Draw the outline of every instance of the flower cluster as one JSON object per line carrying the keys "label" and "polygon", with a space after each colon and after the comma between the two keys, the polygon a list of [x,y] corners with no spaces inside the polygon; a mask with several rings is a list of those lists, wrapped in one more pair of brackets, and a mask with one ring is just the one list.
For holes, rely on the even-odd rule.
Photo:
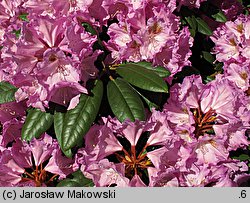
{"label": "flower cluster", "polygon": [[0,186],[7,187],[14,186],[47,187],[84,185],[89,180],[95,187],[216,187],[241,186],[249,183],[250,177],[250,136],[250,30],[249,3],[232,0],[141,0],[0,0]]}
{"label": "flower cluster", "polygon": [[216,58],[218,61],[226,63],[226,64],[236,62],[242,63],[249,60],[249,27],[250,19],[249,17],[244,15],[240,15],[237,19],[233,21],[229,21],[215,30],[213,35],[211,38],[212,40],[215,44],[214,53],[216,54]]}
{"label": "flower cluster", "polygon": [[[26,20],[15,25],[17,28],[11,30],[13,23],[5,26],[3,37],[3,48],[1,57],[3,62],[1,69],[1,80],[9,81],[14,85],[19,88],[15,95],[17,101],[21,101],[28,99],[27,105],[44,110],[48,105],[49,101],[57,103],[66,106],[70,103],[71,99],[77,96],[81,93],[87,93],[86,84],[86,80],[95,75],[96,71],[91,60],[99,55],[99,51],[94,52],[92,48],[93,43],[96,41],[96,37],[87,32],[81,24],[84,19],[79,19],[77,15],[72,15],[67,10],[67,16],[51,11],[51,5],[57,1],[49,1],[41,5],[35,1],[28,1],[21,4],[15,8],[16,12],[14,16],[16,18],[28,13],[27,20]],[[21,32],[18,38],[13,32]],[[14,8],[16,2],[10,3]],[[14,20],[11,15],[8,20]],[[41,15],[39,11],[44,11]],[[8,6],[2,3],[2,6]]]}
{"label": "flower cluster", "polygon": [[236,186],[238,179],[242,176],[247,174],[248,166],[243,162],[234,160],[229,157],[229,152],[240,148],[244,148],[250,144],[245,134],[249,124],[249,116],[250,112],[244,106],[241,93],[233,83],[226,79],[219,76],[214,81],[207,85],[203,84],[199,76],[193,76],[184,78],[183,83],[175,86],[171,89],[171,95],[169,101],[165,104],[163,112],[154,110],[149,118],[146,122],[138,121],[134,122],[126,121],[122,124],[115,119],[109,118],[104,118],[101,125],[96,125],[91,128],[85,138],[85,147],[79,150],[76,156],[76,161],[85,176],[93,180],[96,186],[117,186],[121,187],[130,186],[221,186]]}
{"label": "flower cluster", "polygon": [[108,32],[110,39],[107,43],[107,47],[112,51],[111,55],[114,62],[130,61],[137,62],[143,60],[153,62],[154,65],[160,65],[168,68],[171,72],[172,76],[179,71],[186,65],[190,65],[188,59],[191,54],[189,47],[192,47],[193,41],[187,28],[180,29],[180,18],[173,14],[176,7],[172,0],[165,4],[158,1],[154,1],[147,3],[142,1],[141,5],[135,5],[126,10],[127,13],[121,12],[117,12],[116,16],[118,20],[118,23],[114,23],[109,26]]}
{"label": "flower cluster", "polygon": [[0,186],[4,187],[15,186],[53,186],[56,181],[63,179],[74,171],[74,160],[64,157],[61,151],[58,142],[46,133],[44,134],[38,139],[33,138],[29,143],[21,140],[21,132],[25,119],[25,114],[26,106],[24,102],[17,103],[15,102],[0,104],[0,119],[2,131],[0,138]]}
{"label": "flower cluster", "polygon": [[50,135],[44,134],[39,140],[33,139],[29,144],[20,140],[20,138],[15,139],[15,143],[10,147],[1,150],[0,169],[0,186],[34,186],[38,187],[43,186],[53,186],[53,182],[57,179],[62,179],[73,172],[73,164],[72,160],[65,158],[62,154],[56,141],[52,139]]}

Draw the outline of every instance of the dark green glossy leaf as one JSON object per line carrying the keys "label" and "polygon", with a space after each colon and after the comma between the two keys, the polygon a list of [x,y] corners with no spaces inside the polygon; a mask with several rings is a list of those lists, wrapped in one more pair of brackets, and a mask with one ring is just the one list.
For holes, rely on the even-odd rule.
{"label": "dark green glossy leaf", "polygon": [[215,21],[219,22],[224,23],[228,20],[227,19],[224,13],[220,10],[219,12],[211,16],[215,19]]}
{"label": "dark green glossy leaf", "polygon": [[6,103],[9,102],[15,101],[15,95],[14,97],[16,90],[17,92],[17,88],[7,82],[3,81],[1,82],[0,83],[0,104]]}
{"label": "dark green glossy leaf", "polygon": [[197,28],[197,22],[194,15],[186,17],[185,18],[188,23],[191,29],[192,28],[194,30],[198,29]]}
{"label": "dark green glossy leaf", "polygon": [[245,154],[241,154],[238,158],[241,162],[242,161],[250,160],[250,159],[249,155]]}
{"label": "dark green glossy leaf", "polygon": [[84,27],[87,32],[91,33],[91,35],[97,35],[97,33],[95,29],[88,23],[86,22],[82,22],[82,26]]}
{"label": "dark green glossy leaf", "polygon": [[139,64],[133,63],[135,64],[130,63],[128,64],[121,64],[116,70],[119,75],[123,77],[123,79],[130,83],[131,84],[142,89],[155,92],[162,92],[167,93],[168,91],[168,86],[166,82],[158,75],[153,72],[155,71],[150,70]]}
{"label": "dark green glossy leaf", "polygon": [[197,22],[194,15],[186,17],[185,16],[185,20],[188,22],[189,26],[189,30],[191,34],[192,37],[195,37],[196,32],[197,28]]}
{"label": "dark green glossy leaf", "polygon": [[73,176],[73,178],[72,179],[68,178],[63,180],[57,184],[57,187],[93,187],[94,185],[91,179],[86,178],[82,173],[80,170],[78,171],[77,171],[72,174]]}
{"label": "dark green glossy leaf", "polygon": [[28,141],[29,141],[33,138],[39,138],[41,135],[43,133],[49,129],[53,123],[53,115],[50,114],[42,111],[38,109],[30,109],[29,111],[22,129],[21,135],[23,140]]}
{"label": "dark green glossy leaf", "polygon": [[140,61],[142,62],[134,63],[126,63],[129,64],[134,64],[139,65],[147,69],[152,71],[159,76],[163,78],[167,77],[171,75],[171,72],[165,68],[161,66],[159,66],[153,67],[151,63],[144,61]]}
{"label": "dark green glossy leaf", "polygon": [[202,55],[205,60],[212,64],[213,64],[214,60],[215,62],[215,58],[211,53],[204,51],[202,51]]}
{"label": "dark green glossy leaf", "polygon": [[[61,115],[57,117],[56,124],[55,122],[57,136],[61,141],[61,147],[64,152],[69,150],[80,142],[82,141],[83,137],[88,131],[96,117],[101,103],[103,92],[103,86],[102,81],[97,81],[95,86],[92,91],[93,96],[89,96],[84,94],[81,95],[80,100],[78,104],[75,108],[70,110],[66,112],[64,116]],[[62,125],[62,127],[57,127],[58,125]]]}
{"label": "dark green glossy leaf", "polygon": [[152,102],[143,95],[138,91],[134,88],[133,88],[137,93],[138,94],[141,96],[148,106],[151,111],[153,108],[158,109],[159,107],[159,106]]}
{"label": "dark green glossy leaf", "polygon": [[205,35],[211,36],[213,33],[209,26],[208,25],[205,21],[198,17],[197,19],[196,17],[197,24],[197,28],[198,32],[199,32]]}
{"label": "dark green glossy leaf", "polygon": [[62,147],[62,134],[64,121],[65,115],[64,113],[56,112],[55,111],[54,118],[54,128],[57,140],[60,146],[62,151],[67,157],[72,158],[72,153],[70,149],[68,150],[64,150]]}
{"label": "dark green glossy leaf", "polygon": [[135,119],[144,120],[145,120],[145,113],[143,104],[139,96],[134,90],[127,82],[120,78],[117,78],[117,79],[109,81],[107,88],[107,94],[109,103],[111,108],[113,112],[120,121],[122,122],[126,119],[130,119],[131,121],[135,121]]}

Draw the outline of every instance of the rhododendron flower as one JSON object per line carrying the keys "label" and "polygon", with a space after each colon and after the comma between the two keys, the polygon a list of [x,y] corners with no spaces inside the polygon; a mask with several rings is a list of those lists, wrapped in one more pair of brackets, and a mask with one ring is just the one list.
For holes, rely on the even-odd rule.
{"label": "rhododendron flower", "polygon": [[[126,121],[122,124],[112,119],[104,120],[104,126],[94,126],[85,137],[85,148],[79,150],[76,160],[79,165],[80,163],[82,172],[88,177],[94,180],[94,184],[101,186],[111,185],[114,184],[118,186],[139,185],[149,185],[153,176],[155,176],[160,165],[159,161],[160,156],[164,153],[164,149],[162,146],[169,140],[174,139],[171,137],[172,131],[167,129],[168,127],[165,123],[161,123],[161,121],[149,121],[149,123],[138,121],[134,122]],[[107,175],[108,171],[117,171],[116,177],[122,177],[123,182],[109,182],[110,180],[100,184],[100,178]],[[108,164],[110,166],[103,171],[102,167],[98,169],[97,165],[101,164],[105,159]],[[142,142],[143,138],[147,140],[147,142]],[[144,175],[148,173],[148,177]]]}
{"label": "rhododendron flower", "polygon": [[[241,101],[241,92],[231,83],[226,79],[218,75],[215,80],[206,85],[202,84],[201,78],[198,76],[185,77],[182,85],[176,85],[172,89],[170,98],[167,105],[165,103],[165,111],[168,116],[168,120],[173,124],[170,124],[174,129],[176,133],[180,133],[183,139],[185,137],[186,141],[191,142],[195,140],[194,138],[198,138],[206,133],[214,134],[219,137],[223,137],[227,140],[229,138],[229,134],[238,131],[244,134],[243,130],[233,126],[243,125],[248,126],[247,122],[243,120],[237,115],[241,105],[244,105]],[[246,137],[243,143],[246,143]]]}
{"label": "rhododendron flower", "polygon": [[[24,24],[22,30],[22,37],[17,41],[15,50],[7,50],[6,53],[12,54],[17,65],[12,73],[12,83],[20,89],[15,94],[17,102],[28,98],[27,104],[40,109],[44,111],[44,107],[48,107],[48,102],[52,97],[54,102],[67,106],[72,98],[82,93],[88,93],[86,88],[84,87],[86,84],[86,80],[93,76],[93,70],[89,68],[86,72],[84,68],[89,64],[82,65],[82,64],[86,57],[97,57],[100,52],[95,52],[93,55],[92,46],[96,40],[96,36],[93,36],[86,32],[76,19],[71,19],[72,21],[63,16],[55,19],[45,16],[40,17],[32,16],[30,18],[30,22]],[[61,87],[67,89],[73,88],[75,90],[73,94],[58,94],[55,90]],[[80,84],[82,78],[86,79]],[[93,61],[88,63],[93,66]],[[52,95],[53,91],[57,96]],[[87,76],[82,77],[83,73]]]}
{"label": "rhododendron flower", "polygon": [[137,62],[143,60],[151,61],[155,65],[162,65],[171,71],[172,75],[181,70],[184,65],[190,65],[188,59],[191,53],[189,49],[193,41],[188,30],[189,29],[180,30],[180,25],[179,18],[172,13],[174,9],[172,4],[167,5],[159,2],[144,2],[140,8],[134,9],[130,9],[128,14],[124,15],[118,13],[117,15],[118,23],[114,23],[109,26],[108,32],[110,39],[107,43],[108,50],[112,51],[111,55],[115,62],[130,61]]}
{"label": "rhododendron flower", "polygon": [[[250,128],[250,30],[249,2],[236,0],[61,0],[0,0],[0,165],[0,187],[12,187],[78,186],[86,181],[95,187],[233,187],[249,185],[249,158]],[[147,62],[147,74],[143,77],[132,76],[130,71],[119,72],[116,66],[135,62]],[[82,109],[76,109],[82,94],[89,95]],[[130,108],[120,108],[112,102],[113,98],[127,103]],[[126,87],[126,83],[134,84],[135,77],[138,82],[135,92]],[[150,91],[143,83],[156,85],[159,89]],[[31,139],[25,137],[30,130],[30,126],[35,129]],[[29,108],[41,109],[39,115],[27,109]],[[143,101],[143,106],[132,102],[136,98]],[[102,84],[95,89],[93,85],[97,80]],[[71,143],[70,148],[65,148],[65,139]],[[114,82],[122,78],[124,85]],[[72,136],[68,136],[73,127],[75,131]],[[146,118],[140,121],[142,111]],[[208,25],[198,21],[199,18],[204,20]],[[9,90],[8,82],[14,88]],[[111,88],[111,83],[118,88]],[[47,113],[53,117],[47,118]],[[125,121],[121,115],[126,115]]]}
{"label": "rhododendron flower", "polygon": [[212,41],[215,43],[214,52],[216,55],[216,59],[221,62],[223,62],[230,63],[235,61],[240,63],[241,62],[248,61],[249,57],[249,40],[250,32],[249,27],[250,21],[249,17],[244,15],[239,15],[235,21],[228,21],[223,25],[215,30],[212,36],[211,37]]}
{"label": "rhododendron flower", "polygon": [[[16,0],[10,1],[6,0],[2,0],[0,3],[0,15],[1,25],[8,25],[18,19],[17,13],[19,13],[20,12],[19,7],[21,5],[22,1],[20,0]],[[15,17],[17,18],[13,19],[11,19]]]}
{"label": "rhododendron flower", "polygon": [[14,118],[20,119],[26,114],[25,109],[26,111],[26,106],[24,102],[16,103],[18,102],[7,102],[9,103],[0,104],[0,122],[2,123],[6,123],[4,122],[9,121],[13,119]]}
{"label": "rhododendron flower", "polygon": [[237,87],[239,87],[243,91],[247,91],[249,87],[250,73],[250,67],[249,69],[250,64],[248,63],[239,64],[235,63],[231,63],[229,64],[227,66],[227,64],[223,67],[224,71],[224,77],[225,77],[229,80],[235,83]]}
{"label": "rhododendron flower", "polygon": [[66,177],[69,174],[73,172],[72,167],[73,161],[62,156],[58,145],[56,141],[49,136],[45,134],[39,139],[32,139],[30,143],[23,142],[19,139],[10,147],[4,150],[0,158],[0,186],[47,186],[51,185],[55,178],[61,179]]}
{"label": "rhododendron flower", "polygon": [[24,120],[24,118],[23,117],[20,121],[16,119],[13,119],[2,124],[2,132],[0,136],[2,138],[0,142],[0,145],[4,147],[6,147],[13,142],[19,139],[20,139],[21,131],[23,126]]}

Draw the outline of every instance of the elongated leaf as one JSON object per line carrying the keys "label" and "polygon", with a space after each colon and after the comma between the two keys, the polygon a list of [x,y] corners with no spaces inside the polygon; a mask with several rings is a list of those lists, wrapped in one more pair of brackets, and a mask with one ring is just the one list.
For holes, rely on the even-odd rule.
{"label": "elongated leaf", "polygon": [[107,88],[107,94],[109,103],[111,108],[113,112],[120,121],[122,122],[126,119],[130,119],[131,121],[135,121],[135,119],[144,120],[145,120],[145,116],[144,107],[142,102],[139,96],[127,82],[120,78],[117,78],[117,79],[109,81]]}
{"label": "elongated leaf", "polygon": [[134,88],[133,88],[137,93],[138,94],[141,96],[146,103],[150,109],[151,111],[153,108],[157,109],[160,107],[158,106],[154,103],[152,102],[143,95],[138,91]]}
{"label": "elongated leaf", "polygon": [[77,171],[72,174],[73,176],[73,178],[72,179],[68,178],[63,180],[59,183],[58,182],[57,187],[93,187],[94,185],[91,179],[86,178],[82,173],[80,170],[78,171]]}
{"label": "elongated leaf", "polygon": [[232,157],[235,159],[239,159],[237,160],[243,161],[250,160],[250,159],[249,155],[245,154],[242,154],[237,157]]}
{"label": "elongated leaf", "polygon": [[39,138],[42,133],[43,133],[50,128],[53,123],[53,115],[50,114],[42,111],[38,109],[30,109],[27,116],[21,132],[22,138],[24,140],[29,141],[33,138]]}
{"label": "elongated leaf", "polygon": [[87,32],[91,33],[91,35],[97,35],[97,33],[95,29],[88,23],[87,22],[83,22],[82,25],[85,29]]}
{"label": "elongated leaf", "polygon": [[3,81],[1,82],[0,83],[0,104],[6,103],[9,102],[15,101],[15,95],[14,97],[16,90],[17,92],[17,88],[7,82]]}
{"label": "elongated leaf", "polygon": [[185,18],[189,25],[189,30],[191,34],[192,37],[195,37],[197,29],[197,22],[194,15],[191,16],[187,17],[185,17]]}
{"label": "elongated leaf", "polygon": [[227,19],[224,13],[222,13],[224,12],[220,10],[219,12],[211,16],[218,22],[220,22],[224,23],[228,20]]}
{"label": "elongated leaf", "polygon": [[215,58],[211,53],[204,51],[202,51],[202,55],[205,60],[212,64],[213,64],[214,60],[215,62]]}
{"label": "elongated leaf", "polygon": [[209,36],[213,34],[212,30],[210,28],[205,21],[200,18],[196,18],[198,31],[199,32],[205,35],[208,35]]}
{"label": "elongated leaf", "polygon": [[171,73],[171,72],[165,68],[160,66],[152,67],[152,64],[148,62],[144,61],[140,61],[142,62],[134,63],[126,63],[129,64],[134,64],[142,66],[147,69],[152,71],[159,76],[163,78],[167,77],[172,74]]}
{"label": "elongated leaf", "polygon": [[134,64],[130,63],[132,64],[122,64],[116,69],[117,73],[123,77],[126,81],[135,86],[145,90],[156,92],[163,92],[167,93],[168,91],[168,86],[166,82],[160,77],[151,70],[150,70],[139,64]]}
{"label": "elongated leaf", "polygon": [[191,29],[196,30],[197,28],[197,22],[194,15],[186,17],[185,16],[186,21],[187,21],[191,28]]}
{"label": "elongated leaf", "polygon": [[62,147],[62,136],[64,120],[65,115],[64,113],[56,112],[55,112],[54,117],[54,128],[57,140],[61,148],[61,149],[66,156],[70,158],[72,158],[72,154],[71,150],[64,150]]}
{"label": "elongated leaf", "polygon": [[[75,108],[70,110],[66,112],[64,116],[61,115],[57,117],[56,124],[55,122],[57,136],[61,141],[61,147],[64,152],[69,150],[77,144],[77,143],[82,141],[83,137],[88,131],[96,117],[97,113],[98,113],[102,98],[103,92],[103,85],[101,81],[98,81],[92,91],[93,96],[89,96],[84,94],[81,95],[80,100],[78,104]],[[64,127],[56,127],[61,124]]]}

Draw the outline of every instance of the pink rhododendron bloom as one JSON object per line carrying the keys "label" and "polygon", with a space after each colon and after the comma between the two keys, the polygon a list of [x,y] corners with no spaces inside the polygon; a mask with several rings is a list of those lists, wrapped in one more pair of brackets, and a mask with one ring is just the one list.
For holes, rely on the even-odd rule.
{"label": "pink rhododendron bloom", "polygon": [[215,43],[214,52],[216,55],[216,59],[221,62],[223,62],[230,63],[235,61],[240,63],[245,61],[249,59],[249,39],[250,33],[249,26],[250,22],[249,17],[244,15],[239,15],[236,20],[232,21],[228,21],[223,25],[215,30],[213,34],[213,36],[211,36],[212,41]]}
{"label": "pink rhododendron bloom", "polygon": [[[176,85],[177,90],[174,88],[171,90],[172,94],[170,98],[169,103],[165,105],[165,108],[168,113],[170,122],[176,125],[177,127],[185,125],[190,125],[194,127],[194,134],[198,137],[208,131],[213,130],[217,133],[225,131],[229,127],[229,123],[232,124],[236,123],[240,121],[238,117],[236,116],[237,112],[237,101],[240,101],[238,96],[237,91],[234,87],[228,80],[217,77],[217,79],[206,85],[202,84],[201,80],[199,76],[194,76],[185,78],[182,85]],[[176,115],[180,118],[182,114],[184,118],[177,122],[171,118]],[[172,111],[174,105],[176,110]],[[180,130],[183,131],[184,129]]]}
{"label": "pink rhododendron bloom", "polygon": [[11,147],[4,150],[0,158],[0,185],[3,186],[50,186],[56,177],[60,179],[65,178],[69,174],[73,172],[72,167],[73,161],[66,158],[62,156],[58,145],[56,141],[46,134],[39,139],[32,139],[30,143],[23,142],[18,138],[15,143]]}
{"label": "pink rhododendron bloom", "polygon": [[142,60],[151,61],[155,65],[162,65],[171,71],[172,75],[181,70],[184,65],[190,65],[188,59],[191,53],[189,49],[193,41],[187,28],[180,30],[180,25],[179,18],[172,13],[173,9],[173,5],[170,2],[169,5],[160,2],[156,2],[143,2],[142,7],[130,9],[128,14],[124,15],[117,14],[118,23],[114,23],[109,26],[108,32],[110,39],[107,43],[108,50],[112,51],[111,56],[115,62],[130,61],[137,62]]}
{"label": "pink rhododendron bloom", "polygon": [[[82,172],[92,179],[96,185],[110,185],[115,184],[118,186],[124,186],[126,185],[121,185],[116,182],[112,182],[100,183],[100,178],[109,172],[97,168],[96,164],[108,159],[110,163],[109,170],[113,171],[117,171],[117,167],[119,166],[118,175],[124,178],[123,179],[133,181],[130,183],[128,181],[126,186],[131,185],[150,185],[152,178],[156,175],[160,165],[160,156],[165,152],[165,148],[161,147],[169,140],[174,139],[171,137],[172,131],[167,129],[168,127],[165,123],[161,123],[161,121],[152,121],[153,119],[146,123],[138,120],[134,122],[126,121],[123,123],[116,122],[115,119],[104,119],[104,125],[98,126],[94,126],[85,137],[85,147],[78,151],[79,154],[76,159],[78,164],[80,164]],[[144,170],[146,170],[148,174],[148,179],[145,183]],[[98,173],[100,177],[96,179],[93,173]],[[147,140],[147,144],[142,142],[143,138]],[[150,140],[151,134],[153,138]]]}
{"label": "pink rhododendron bloom", "polygon": [[18,102],[7,102],[9,103],[0,104],[0,122],[2,123],[6,123],[4,122],[9,121],[15,118],[18,118],[20,120],[26,113],[26,106],[24,102],[16,103]]}
{"label": "pink rhododendron bloom", "polygon": [[21,13],[19,7],[22,3],[22,1],[20,0],[15,0],[11,1],[7,0],[1,0],[0,5],[0,15],[1,25],[8,25],[13,22],[15,21],[13,20],[18,20],[17,18],[17,14],[20,13]]}
{"label": "pink rhododendron bloom", "polygon": [[81,170],[85,172],[82,173],[87,177],[92,179],[96,186],[102,187],[107,186],[109,186],[128,187],[129,181],[129,179],[124,176],[125,172],[125,169],[123,164],[115,164],[111,162],[110,163],[107,159],[103,159],[98,162],[94,162],[85,168],[81,167]]}
{"label": "pink rhododendron bloom", "polygon": [[229,80],[235,83],[238,88],[242,89],[242,91],[247,91],[249,87],[250,73],[250,67],[249,69],[250,64],[248,63],[239,64],[237,63],[231,63],[229,64],[224,66],[224,77],[225,77]]}
{"label": "pink rhododendron bloom", "polygon": [[[10,73],[12,76],[11,81],[15,86],[19,88],[15,95],[17,101],[21,101],[27,99],[28,106],[32,106],[44,110],[44,107],[48,107],[48,102],[51,101],[67,106],[74,97],[83,93],[88,93],[85,87],[87,80],[95,75],[96,71],[93,66],[94,61],[86,61],[85,58],[92,57],[91,59],[94,60],[100,52],[93,53],[92,48],[93,43],[96,41],[96,36],[91,35],[85,31],[75,17],[70,19],[63,16],[54,19],[48,16],[30,16],[30,21],[23,25],[21,38],[16,41],[15,49],[7,50],[5,54],[9,54],[9,58],[13,58],[16,64]],[[89,63],[91,65],[85,70]],[[3,79],[10,79],[5,76]],[[6,68],[2,70],[6,73]],[[60,91],[61,87],[65,91]],[[73,92],[69,94],[68,92],[72,91],[73,88]],[[77,104],[77,100],[73,101]]]}
{"label": "pink rhododendron bloom", "polygon": [[[42,187],[72,184],[77,177],[73,172],[78,171],[96,187],[233,187],[249,185],[249,157],[243,155],[249,155],[250,112],[250,16],[245,14],[249,11],[246,3],[235,0],[59,0],[0,0],[0,170],[0,187]],[[160,66],[170,70],[170,76],[161,79],[163,73],[160,68],[155,72],[160,78],[150,81],[163,88],[162,82],[166,82],[170,93],[164,92],[150,93],[146,87],[135,87],[137,92],[145,101],[140,109],[145,111],[145,120],[138,120],[138,115],[134,115],[135,119],[127,118],[122,123],[113,108],[109,95],[104,94],[102,98],[92,97],[91,88],[96,79],[103,82],[105,93],[110,82],[115,83],[116,79],[121,78],[132,84],[125,76],[119,73],[116,68],[120,64],[130,62],[148,62],[154,67]],[[77,129],[72,142],[73,147],[64,149],[65,133],[76,124],[66,113],[77,106],[82,94],[88,94],[91,98],[80,112],[70,111],[75,114],[87,112],[92,123],[83,122]],[[31,115],[27,108],[36,108],[55,116],[53,122],[48,121],[44,126],[37,126],[38,118],[25,119]],[[31,125],[38,130],[44,132],[25,142],[25,127]],[[204,33],[207,27],[197,22],[197,18],[202,18],[213,32],[212,36]],[[209,55],[205,52],[209,52],[217,58],[212,65]],[[6,82],[17,88],[9,92]],[[133,95],[126,92],[131,98],[124,98],[129,105]],[[122,94],[127,89],[116,84]],[[224,16],[217,12],[223,12],[228,21],[224,23]],[[64,124],[61,130],[57,128],[60,122]],[[66,158],[69,151],[74,158]],[[198,70],[201,75],[190,75]],[[78,116],[79,122],[87,117]],[[60,112],[62,117],[56,117],[56,112]],[[100,108],[97,102],[95,98],[100,99]],[[111,108],[104,107],[109,103]],[[120,113],[125,110],[121,108]]]}
{"label": "pink rhododendron bloom", "polygon": [[212,172],[210,177],[212,186],[217,187],[233,187],[237,186],[237,178],[238,174],[244,175],[246,173],[242,173],[244,172],[248,170],[248,169],[247,165],[243,162],[235,161],[224,161],[226,162],[222,163],[217,167],[210,168]]}
{"label": "pink rhododendron bloom", "polygon": [[12,142],[17,140],[20,139],[21,131],[23,126],[24,120],[25,119],[20,120],[20,121],[16,119],[12,119],[12,120],[6,122],[2,124],[2,132],[0,136],[2,138],[0,142],[0,145],[4,147],[7,147],[7,145],[12,143]]}

